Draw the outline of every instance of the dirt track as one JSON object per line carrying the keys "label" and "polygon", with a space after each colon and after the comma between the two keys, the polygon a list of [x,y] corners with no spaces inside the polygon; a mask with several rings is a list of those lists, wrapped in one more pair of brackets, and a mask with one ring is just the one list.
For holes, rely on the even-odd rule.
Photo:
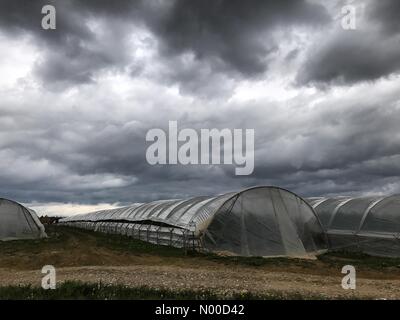
{"label": "dirt track", "polygon": [[[268,273],[246,268],[240,268],[240,270],[233,270],[225,268],[218,270],[186,268],[170,266],[159,266],[137,265],[139,266],[113,267],[81,267],[61,268],[57,269],[57,281],[74,280],[89,282],[100,282],[110,284],[122,284],[135,287],[144,285],[155,288],[194,289],[211,289],[220,292],[228,291],[262,293],[269,292],[282,292],[290,294],[298,293],[304,296],[319,296],[323,298],[345,298],[354,297],[362,298],[389,299],[400,298],[400,280],[393,280],[359,279],[357,291],[344,291],[340,285],[341,277],[335,276],[308,275],[285,272],[272,272]],[[18,285],[25,284],[40,285],[41,275],[39,271],[17,271],[0,269],[0,282],[4,285]]]}
{"label": "dirt track", "polygon": [[246,291],[256,293],[278,292],[291,294],[298,293],[305,297],[310,296],[318,296],[322,298],[333,298],[348,297],[386,299],[400,298],[400,270],[395,266],[373,267],[363,264],[357,270],[357,290],[342,290],[341,285],[341,266],[349,262],[345,259],[324,261],[278,260],[272,260],[264,265],[246,265],[228,260],[211,259],[206,256],[184,256],[179,250],[171,249],[169,253],[152,252],[145,247],[133,248],[126,248],[113,242],[108,242],[107,237],[82,231],[61,229],[61,236],[52,242],[50,238],[44,245],[26,244],[25,242],[0,244],[0,285],[18,285],[25,284],[40,285],[42,275],[40,272],[42,265],[51,264],[57,268],[57,281],[78,280],[86,282],[101,282],[109,284],[123,284],[136,287],[144,285],[155,288],[190,289],[194,290],[209,289],[219,292],[241,292]]}

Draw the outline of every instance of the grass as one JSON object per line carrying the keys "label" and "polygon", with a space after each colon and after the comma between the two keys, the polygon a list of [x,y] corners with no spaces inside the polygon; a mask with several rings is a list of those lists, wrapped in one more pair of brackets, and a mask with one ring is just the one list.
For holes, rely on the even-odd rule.
{"label": "grass", "polygon": [[190,251],[180,248],[158,245],[129,237],[115,234],[108,234],[93,231],[61,226],[50,226],[49,231],[50,237],[56,236],[57,240],[62,243],[65,239],[65,234],[73,233],[76,235],[81,236],[89,234],[95,237],[96,246],[103,247],[110,249],[129,253],[133,253],[137,255],[143,254],[154,255],[161,257],[170,257],[190,259],[191,258],[198,258],[215,262],[227,265],[261,267],[271,265],[284,267],[290,265],[294,265],[304,267],[309,267],[313,266],[313,262],[309,260],[303,259],[278,257],[266,258],[258,256],[252,257],[228,256],[207,252]]}
{"label": "grass", "polygon": [[[222,299],[229,300],[281,300],[285,299],[298,300],[323,300],[329,298],[319,295],[310,295],[306,296],[299,293],[286,293],[273,291],[261,294],[255,294],[247,292],[218,292],[207,290],[182,290],[160,289],[150,288],[145,286],[139,287],[130,287],[122,285],[116,285],[94,284],[71,281],[67,281],[58,286],[56,290],[45,290],[39,287],[27,286],[12,286],[0,287],[0,299],[3,300],[99,300],[145,300],[149,299],[154,300],[218,300]],[[342,297],[335,297],[340,299]],[[348,297],[343,299],[350,299]]]}
{"label": "grass", "polygon": [[65,243],[67,239],[67,235],[65,233],[56,231],[57,230],[53,228],[48,228],[51,230],[46,230],[50,238],[40,239],[19,240],[7,241],[0,241],[0,254],[12,254],[16,251],[30,251],[36,253],[42,250],[47,248],[48,246],[57,247],[62,247]]}
{"label": "grass", "polygon": [[[98,246],[105,246],[114,250],[123,250],[131,252],[156,255],[166,257],[196,257],[228,265],[251,266],[255,267],[266,266],[284,267],[287,266],[313,267],[315,264],[313,260],[296,258],[275,257],[267,258],[258,256],[252,257],[230,256],[226,256],[208,252],[186,251],[183,249],[153,244],[119,235],[111,235],[87,230],[85,231],[96,235]],[[387,267],[400,267],[400,258],[377,257],[362,253],[352,252],[335,251],[323,254],[317,257],[318,261],[322,262],[332,267],[342,267],[344,262],[362,267],[373,269],[381,269]]]}
{"label": "grass", "polygon": [[400,258],[378,257],[359,252],[353,252],[335,251],[319,256],[318,259],[322,262],[333,267],[339,266],[343,266],[343,262],[346,262],[346,264],[355,265],[359,267],[363,267],[368,269],[381,270],[384,268],[400,268]]}
{"label": "grass", "polygon": [[185,251],[181,249],[156,245],[119,235],[108,234],[75,228],[60,226],[46,226],[46,231],[49,237],[45,239],[29,240],[20,240],[1,242],[0,240],[0,254],[12,254],[16,251],[29,251],[35,253],[51,248],[54,249],[61,249],[67,245],[69,238],[74,237],[79,240],[84,238],[88,235],[92,236],[95,242],[94,245],[106,247],[117,250],[128,251],[132,251],[138,254],[154,254],[162,256],[185,256]]}

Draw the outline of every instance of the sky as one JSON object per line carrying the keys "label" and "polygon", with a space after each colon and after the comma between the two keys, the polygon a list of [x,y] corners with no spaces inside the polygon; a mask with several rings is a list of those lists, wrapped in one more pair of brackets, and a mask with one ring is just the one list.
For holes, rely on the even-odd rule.
{"label": "sky", "polygon": [[[400,0],[325,1],[217,0],[148,0],[144,1],[68,0],[0,0],[0,196],[27,204],[41,214],[68,215],[152,200],[217,194],[256,185],[273,185],[286,188],[302,196],[391,194],[400,192]],[[168,121],[177,121],[179,128],[255,129],[254,173],[247,176],[236,176],[231,165],[150,165],[146,160],[146,132],[153,128],[168,128]],[[56,9],[56,30],[43,30],[41,7],[51,3]],[[356,10],[356,30],[344,30],[342,7],[351,4]]]}

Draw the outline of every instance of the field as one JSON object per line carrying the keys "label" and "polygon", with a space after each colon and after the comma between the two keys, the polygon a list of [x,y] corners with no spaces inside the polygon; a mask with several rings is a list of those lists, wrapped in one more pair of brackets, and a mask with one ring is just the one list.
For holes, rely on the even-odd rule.
{"label": "field", "polygon": [[[275,258],[249,258],[231,257],[185,251],[180,249],[158,246],[116,235],[109,235],[78,229],[56,226],[47,227],[49,239],[0,242],[0,299],[7,299],[116,299],[257,299],[400,299],[400,259],[377,258],[364,255],[336,253],[325,254],[314,260]],[[42,276],[41,270],[44,265],[53,265],[57,271],[57,282],[58,286],[56,290],[44,290],[40,288]],[[346,264],[355,265],[357,272],[357,290],[345,290],[341,288],[342,268]]]}

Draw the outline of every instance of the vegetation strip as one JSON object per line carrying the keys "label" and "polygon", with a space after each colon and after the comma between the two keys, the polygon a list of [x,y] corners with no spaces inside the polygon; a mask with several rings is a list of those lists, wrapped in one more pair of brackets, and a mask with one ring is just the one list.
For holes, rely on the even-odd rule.
{"label": "vegetation strip", "polygon": [[207,290],[182,290],[160,289],[152,288],[144,286],[140,287],[130,287],[122,285],[110,285],[99,283],[86,283],[74,281],[66,281],[59,285],[57,289],[53,290],[45,290],[39,287],[29,285],[25,286],[10,286],[0,287],[0,299],[5,300],[32,300],[55,299],[80,300],[78,299],[101,300],[130,299],[152,299],[156,300],[163,299],[192,300],[218,300],[222,299],[237,300],[275,300],[290,299],[294,300],[323,299],[349,299],[349,297],[327,297],[320,295],[305,295],[298,293],[286,293],[273,291],[261,294],[256,294],[248,292],[222,292]]}

